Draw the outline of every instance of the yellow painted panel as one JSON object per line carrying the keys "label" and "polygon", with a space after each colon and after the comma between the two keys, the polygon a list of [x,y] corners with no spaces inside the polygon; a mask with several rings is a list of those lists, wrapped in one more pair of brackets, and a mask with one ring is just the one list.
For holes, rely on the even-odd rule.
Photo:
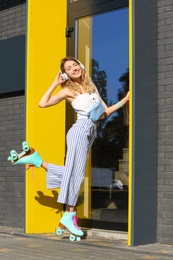
{"label": "yellow painted panel", "polygon": [[132,20],[133,18],[133,14],[132,9],[133,11],[132,1],[129,1],[129,85],[130,93],[129,112],[129,184],[128,203],[128,246],[131,246],[132,242],[131,240],[132,236],[132,193],[132,183],[133,185],[132,176],[132,133],[132,90],[133,92],[132,86],[133,82],[132,81],[132,58],[133,52],[132,54],[133,46],[132,38],[133,30],[133,24]]}
{"label": "yellow painted panel", "polygon": [[[90,17],[83,17],[85,18],[80,18],[78,21],[78,30],[77,28],[78,34],[78,44],[77,55],[78,59],[82,62],[85,67],[86,70],[91,76],[92,72],[91,56],[92,50],[92,18]],[[90,219],[91,217],[91,152],[88,157],[87,167],[86,168],[86,172],[83,185],[82,186],[79,197],[77,205],[77,213],[78,217],[83,218]]]}
{"label": "yellow painted panel", "polygon": [[[44,109],[38,108],[38,103],[41,97],[51,84],[59,70],[60,61],[66,54],[66,42],[65,33],[67,0],[58,1],[54,0],[47,1],[43,0],[28,0],[27,33],[27,55],[26,84],[26,139],[30,146],[34,147],[40,154],[43,159],[49,162],[61,165],[64,165],[65,147],[65,101],[57,106]],[[34,177],[31,169],[26,172],[26,214],[25,229],[26,233],[35,233],[54,232],[55,228],[59,221],[63,209],[63,205],[56,202],[59,190],[46,190],[46,172],[42,169],[34,169]],[[58,86],[57,91],[61,88]]]}

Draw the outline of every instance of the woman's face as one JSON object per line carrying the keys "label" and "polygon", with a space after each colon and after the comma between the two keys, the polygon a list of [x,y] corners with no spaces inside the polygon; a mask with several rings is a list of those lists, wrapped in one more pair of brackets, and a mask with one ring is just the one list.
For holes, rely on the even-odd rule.
{"label": "woman's face", "polygon": [[73,60],[69,60],[65,62],[64,67],[65,72],[68,76],[70,78],[74,81],[76,80],[74,79],[79,79],[81,76],[81,69],[80,65],[75,61]]}

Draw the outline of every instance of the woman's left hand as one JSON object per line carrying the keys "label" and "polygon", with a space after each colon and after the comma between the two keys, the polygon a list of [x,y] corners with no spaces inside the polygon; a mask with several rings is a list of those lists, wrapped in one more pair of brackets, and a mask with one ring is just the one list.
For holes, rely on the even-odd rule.
{"label": "woman's left hand", "polygon": [[130,97],[129,91],[128,91],[125,97],[127,100],[128,102],[129,100],[129,95]]}

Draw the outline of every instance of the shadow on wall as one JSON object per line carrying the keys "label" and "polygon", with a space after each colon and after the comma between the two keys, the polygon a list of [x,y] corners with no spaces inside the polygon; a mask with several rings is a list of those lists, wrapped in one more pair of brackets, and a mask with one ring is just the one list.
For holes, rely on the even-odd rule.
{"label": "shadow on wall", "polygon": [[[53,195],[54,196],[50,196],[46,195],[41,191],[37,191],[38,196],[35,196],[35,200],[40,204],[44,206],[49,207],[49,208],[57,210],[56,213],[57,214],[61,211],[63,210],[64,206],[65,205],[57,202],[57,201],[59,193],[57,191],[53,190],[51,191]],[[80,205],[84,203],[84,195],[83,193],[79,196],[78,200],[77,205]]]}

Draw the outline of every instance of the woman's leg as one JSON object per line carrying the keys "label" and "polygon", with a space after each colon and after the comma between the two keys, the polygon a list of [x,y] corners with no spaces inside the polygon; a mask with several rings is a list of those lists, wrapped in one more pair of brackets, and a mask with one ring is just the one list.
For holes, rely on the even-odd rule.
{"label": "woman's leg", "polygon": [[75,211],[75,207],[74,206],[66,205],[66,211],[70,212],[74,212]]}
{"label": "woman's leg", "polygon": [[68,205],[72,206],[76,205],[79,194],[83,180],[85,175],[87,158],[88,157],[88,153],[93,142],[95,137],[95,132],[96,128],[95,124],[91,121],[85,120],[81,120],[76,123],[69,131],[67,135],[67,149],[66,160],[64,170],[64,172],[62,176],[62,180],[60,193],[58,197],[58,202]]}
{"label": "woman's leg", "polygon": [[95,126],[90,120],[89,122],[85,121],[80,121],[80,123],[75,124],[68,133],[67,138],[67,145],[68,147],[66,157],[66,161],[64,169],[64,172],[62,176],[62,180],[60,192],[58,199],[58,202],[66,204],[66,210],[63,216],[60,221],[60,225],[65,227],[73,234],[79,236],[83,236],[83,231],[79,227],[77,221],[78,219],[76,215],[75,208],[76,203],[79,195],[80,189],[84,179],[86,164],[88,153],[94,140],[95,136]]}
{"label": "woman's leg", "polygon": [[47,171],[48,169],[48,163],[46,161],[42,161],[41,167]]}

